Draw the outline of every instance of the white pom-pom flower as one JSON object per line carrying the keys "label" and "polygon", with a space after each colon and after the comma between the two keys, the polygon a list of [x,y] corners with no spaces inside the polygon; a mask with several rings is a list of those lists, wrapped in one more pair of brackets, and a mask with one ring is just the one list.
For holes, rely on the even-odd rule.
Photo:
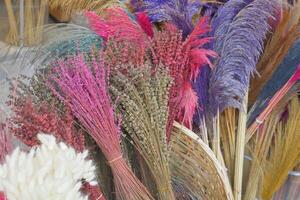
{"label": "white pom-pom flower", "polygon": [[81,182],[83,179],[92,185],[96,185],[95,176],[95,167],[92,162],[93,161],[87,159],[88,152],[76,153],[74,149],[62,143],[57,143],[54,136],[51,135],[39,134],[37,138],[41,141],[41,145],[27,153],[22,151],[18,148],[14,150],[12,154],[6,157],[4,164],[0,166],[0,191],[3,191],[9,200],[85,200],[89,199],[80,192]]}

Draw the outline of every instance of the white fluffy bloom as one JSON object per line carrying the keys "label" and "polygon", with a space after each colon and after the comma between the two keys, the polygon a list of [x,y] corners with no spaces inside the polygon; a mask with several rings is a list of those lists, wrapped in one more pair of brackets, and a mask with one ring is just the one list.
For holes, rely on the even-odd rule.
{"label": "white fluffy bloom", "polygon": [[31,150],[29,153],[23,152],[16,148],[11,155],[6,157],[5,163],[0,166],[0,191],[4,191],[4,192],[9,200],[85,200],[89,199],[80,192],[81,185],[81,180],[84,179],[91,184],[95,184],[95,168],[91,160],[87,160],[88,152],[76,153],[74,149],[67,146],[63,143],[58,144],[53,136],[40,134],[38,137],[41,142],[40,146]]}

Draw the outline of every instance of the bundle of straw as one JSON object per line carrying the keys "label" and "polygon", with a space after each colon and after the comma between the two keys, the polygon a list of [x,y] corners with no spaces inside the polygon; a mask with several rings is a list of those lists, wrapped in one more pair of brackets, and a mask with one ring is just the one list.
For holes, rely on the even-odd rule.
{"label": "bundle of straw", "polygon": [[262,164],[266,162],[266,161],[271,144],[273,136],[275,132],[276,125],[279,121],[279,117],[275,114],[272,114],[267,120],[265,124],[258,132],[255,139],[251,145],[252,155],[251,165],[249,174],[249,178],[246,185],[246,190],[244,195],[244,199],[246,200],[250,200],[255,199],[256,196],[258,192],[258,188],[262,175]]}
{"label": "bundle of straw", "polygon": [[276,126],[276,129],[274,141],[274,145],[270,149],[270,154],[268,158],[263,165],[263,169],[264,175],[262,183],[263,188],[262,193],[262,199],[270,199],[277,190],[279,189],[286,179],[290,170],[292,170],[299,163],[300,151],[300,136],[299,132],[300,128],[300,103],[297,95],[291,101],[288,110],[288,118],[286,122],[282,121]]}
{"label": "bundle of straw", "polygon": [[125,75],[120,72],[115,72],[117,73],[110,78],[111,86],[111,90],[114,96],[118,98],[119,104],[118,108],[124,116],[123,122],[123,126],[134,142],[137,149],[144,158],[150,170],[154,177],[158,192],[158,198],[161,200],[175,200],[171,183],[171,175],[168,162],[168,153],[166,135],[166,129],[168,114],[168,91],[170,87],[171,81],[167,70],[160,66],[159,66],[154,73],[151,65],[147,63],[139,67],[141,68],[130,69],[130,66],[123,68],[128,69],[128,73]]}
{"label": "bundle of straw", "polygon": [[85,62],[84,55],[80,54],[76,56],[69,58],[65,61],[58,62],[58,67],[56,68],[57,78],[53,75],[50,79],[51,81],[50,86],[55,94],[61,98],[65,103],[69,103],[74,114],[83,125],[101,149],[107,160],[112,170],[116,192],[116,198],[119,200],[144,200],[153,199],[146,189],[135,176],[126,163],[122,156],[120,141],[120,136],[121,134],[119,128],[115,123],[114,115],[109,96],[108,96],[104,70],[102,60],[98,63],[93,57],[91,63],[92,65],[90,70],[89,67]]}

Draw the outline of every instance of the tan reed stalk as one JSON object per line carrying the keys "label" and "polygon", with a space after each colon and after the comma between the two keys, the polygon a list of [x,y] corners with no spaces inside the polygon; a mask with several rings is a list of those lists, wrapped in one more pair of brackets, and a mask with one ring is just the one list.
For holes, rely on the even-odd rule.
{"label": "tan reed stalk", "polygon": [[117,108],[123,115],[123,127],[130,136],[137,149],[143,157],[148,166],[150,171],[153,175],[158,192],[158,199],[163,200],[175,200],[171,182],[171,174],[169,168],[168,153],[166,135],[166,128],[168,112],[168,92],[171,82],[171,80],[166,69],[159,67],[154,75],[151,75],[151,68],[152,66],[147,63],[143,66],[141,66],[132,70],[130,66],[121,66],[129,72],[125,75],[120,72],[123,70],[112,70],[112,77],[110,78],[111,86],[111,91],[114,97],[118,99],[119,104]]}
{"label": "tan reed stalk", "polygon": [[232,184],[233,182],[234,173],[235,153],[236,133],[236,123],[237,125],[236,110],[233,108],[227,108],[221,115],[220,122],[221,136],[221,140],[224,157],[225,162],[227,169],[227,173]]}
{"label": "tan reed stalk", "polygon": [[201,123],[200,127],[202,139],[205,144],[209,145],[208,135],[208,131],[206,126],[206,122],[204,118],[202,118],[200,123]]}
{"label": "tan reed stalk", "polygon": [[266,82],[270,79],[273,73],[277,68],[286,54],[294,43],[300,36],[300,27],[299,29],[300,21],[300,1],[296,1],[292,7],[291,5],[287,6],[288,4],[286,0],[284,0],[285,5],[283,8],[281,16],[281,20],[277,26],[274,32],[268,41],[265,48],[260,61],[257,65],[257,69],[260,74],[260,77],[257,77],[252,80],[251,83],[249,95],[249,105],[252,105],[261,91]]}
{"label": "tan reed stalk", "polygon": [[38,10],[37,25],[36,24],[37,28],[35,31],[35,39],[36,43],[40,43],[42,40],[42,35],[43,27],[46,15],[46,13],[48,5],[48,0],[40,0],[39,11]]}
{"label": "tan reed stalk", "polygon": [[8,16],[9,26],[9,32],[5,40],[7,42],[10,44],[17,45],[18,39],[18,30],[16,18],[14,14],[14,12],[11,0],[4,0]]}
{"label": "tan reed stalk", "polygon": [[262,168],[262,164],[266,161],[269,150],[272,140],[273,135],[275,131],[276,125],[279,121],[279,117],[276,115],[271,115],[262,128],[258,130],[258,135],[257,133],[256,138],[253,142],[252,148],[252,155],[251,166],[248,180],[244,197],[243,199],[246,200],[251,200],[255,199],[258,191],[259,183],[262,178],[263,172]]}
{"label": "tan reed stalk", "polygon": [[244,98],[243,105],[243,110],[240,110],[239,114],[238,123],[237,137],[236,144],[236,158],[235,162],[234,181],[234,196],[235,200],[241,200],[242,194],[242,189],[243,173],[244,153],[245,143],[246,127],[247,115],[247,111],[248,91]]}
{"label": "tan reed stalk", "polygon": [[28,46],[30,46],[34,41],[34,24],[35,24],[34,20],[34,16],[33,1],[31,0],[25,0],[24,3],[25,12],[24,13],[25,21],[24,26],[25,24],[24,33],[24,44]]}
{"label": "tan reed stalk", "polygon": [[218,156],[218,155],[220,151],[220,134],[219,119],[220,115],[219,114],[219,110],[216,115],[213,119],[213,140],[212,145],[213,143],[212,147],[214,148],[212,148],[215,154],[218,159],[219,160],[220,160]]}
{"label": "tan reed stalk", "polygon": [[179,123],[175,122],[173,128],[169,144],[170,154],[170,166],[173,178],[185,185],[196,199],[225,200],[233,200],[233,196],[230,183],[226,171],[207,144],[206,144],[193,132]]}
{"label": "tan reed stalk", "polygon": [[299,163],[300,153],[300,136],[299,132],[300,128],[300,105],[297,94],[291,101],[289,108],[289,115],[286,123],[282,121],[277,125],[274,140],[274,145],[270,149],[270,155],[268,159],[264,164],[264,175],[262,183],[263,188],[262,193],[262,199],[270,199],[273,195],[281,186],[287,178],[289,172]]}

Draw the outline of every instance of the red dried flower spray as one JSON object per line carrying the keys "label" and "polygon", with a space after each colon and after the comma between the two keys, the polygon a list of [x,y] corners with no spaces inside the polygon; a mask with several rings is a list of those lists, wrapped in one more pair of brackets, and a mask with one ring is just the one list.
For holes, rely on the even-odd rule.
{"label": "red dried flower spray", "polygon": [[91,63],[92,65],[90,69],[85,62],[84,55],[80,54],[72,58],[69,58],[65,61],[60,61],[55,69],[58,75],[59,76],[51,76],[49,85],[57,96],[65,102],[70,102],[71,108],[73,112],[78,119],[88,131],[101,149],[111,167],[114,179],[117,199],[122,200],[153,199],[147,190],[139,180],[135,176],[126,163],[122,155],[120,143],[120,131],[115,122],[114,113],[107,91],[104,66],[102,61],[98,62],[94,57]]}
{"label": "red dried flower spray", "polygon": [[169,140],[172,125],[174,120],[176,119],[183,123],[190,128],[192,127],[192,121],[195,110],[197,107],[198,98],[190,83],[198,76],[201,66],[207,64],[212,67],[209,57],[216,57],[216,53],[214,51],[203,48],[203,45],[207,44],[212,39],[208,37],[203,36],[210,30],[207,22],[208,18],[202,16],[191,35],[183,41],[182,33],[177,30],[172,24],[167,24],[166,29],[154,35],[151,45],[151,49],[154,63],[157,64],[162,63],[169,68],[171,77],[173,78],[174,82],[170,90],[169,107],[169,115],[167,131],[167,137]]}
{"label": "red dried flower spray", "polygon": [[25,144],[31,147],[39,145],[39,141],[37,136],[40,132],[53,135],[59,140],[64,142],[80,152],[84,151],[85,145],[84,136],[81,130],[76,130],[74,127],[74,120],[70,108],[66,105],[66,110],[63,117],[58,114],[53,106],[49,106],[46,102],[41,102],[39,106],[34,105],[30,97],[23,99],[19,99],[16,103],[12,104],[12,109],[14,112],[14,116],[10,120],[12,124],[10,128],[12,133]]}

